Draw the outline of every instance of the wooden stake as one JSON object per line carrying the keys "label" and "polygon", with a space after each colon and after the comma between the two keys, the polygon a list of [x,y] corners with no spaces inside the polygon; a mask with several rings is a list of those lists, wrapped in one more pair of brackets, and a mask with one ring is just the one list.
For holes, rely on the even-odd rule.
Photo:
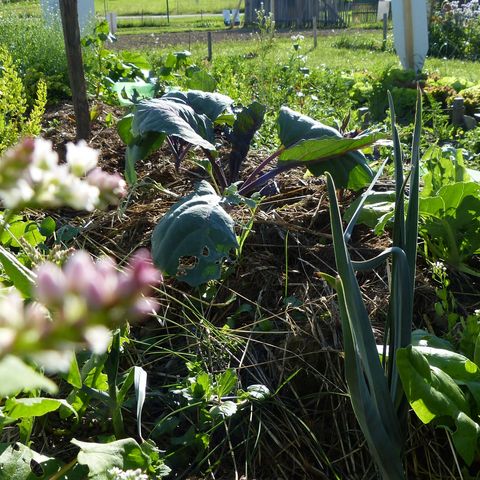
{"label": "wooden stake", "polygon": [[212,60],[212,34],[209,30],[209,32],[207,32],[208,55],[207,58],[210,63]]}
{"label": "wooden stake", "polygon": [[86,139],[90,136],[90,118],[83,65],[78,18],[78,5],[77,0],[60,0],[59,2],[67,60],[68,71],[76,122],[76,134],[77,140]]}
{"label": "wooden stake", "polygon": [[318,43],[317,32],[317,20],[316,16],[314,16],[312,22],[313,20],[313,30],[314,44],[314,48],[317,48]]}
{"label": "wooden stake", "polygon": [[388,16],[385,12],[385,14],[383,14],[383,33],[382,50],[385,51],[386,49],[387,40],[388,24]]}

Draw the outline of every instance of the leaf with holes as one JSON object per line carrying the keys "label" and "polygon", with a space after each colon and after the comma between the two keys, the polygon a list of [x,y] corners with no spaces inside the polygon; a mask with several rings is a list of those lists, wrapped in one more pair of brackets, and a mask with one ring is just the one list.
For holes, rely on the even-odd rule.
{"label": "leaf with holes", "polygon": [[[194,192],[175,204],[161,220],[154,230],[152,238],[152,252],[154,261],[160,270],[168,275],[175,276],[192,286],[198,286],[211,280],[220,278],[222,263],[238,245],[234,229],[234,221],[221,206],[221,199],[206,181],[202,181]],[[185,261],[191,261],[189,265],[185,265]]]}

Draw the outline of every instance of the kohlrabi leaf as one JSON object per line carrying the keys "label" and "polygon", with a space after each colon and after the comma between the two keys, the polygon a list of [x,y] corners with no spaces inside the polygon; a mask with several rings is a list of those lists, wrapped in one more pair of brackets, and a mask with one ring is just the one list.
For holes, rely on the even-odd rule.
{"label": "kohlrabi leaf", "polygon": [[189,106],[199,115],[206,115],[213,123],[222,113],[229,111],[234,101],[228,96],[218,93],[213,93],[196,90],[190,90],[186,92],[178,91],[172,91],[165,94],[162,98],[167,99],[172,99],[180,101]]}
{"label": "kohlrabi leaf", "polygon": [[327,137],[340,138],[342,137],[339,131],[307,116],[301,114],[287,107],[281,107],[277,121],[278,133],[281,143],[287,148],[302,140],[323,138]]}
{"label": "kohlrabi leaf", "polygon": [[114,467],[120,468],[122,470],[134,469],[148,470],[150,467],[150,461],[148,455],[144,453],[139,444],[133,438],[124,439],[109,443],[88,443],[73,439],[72,443],[81,449],[77,457],[79,464],[87,466],[89,470],[88,478],[95,480],[107,480],[110,478],[107,472]]}
{"label": "kohlrabi leaf", "polygon": [[279,157],[279,163],[291,161],[304,163],[307,167],[309,162],[315,162],[340,157],[351,151],[361,149],[374,143],[379,139],[384,138],[384,134],[376,132],[352,138],[338,137],[330,137],[312,138],[300,141],[283,151]]}
{"label": "kohlrabi leaf", "polygon": [[337,188],[345,188],[356,191],[369,185],[372,180],[374,175],[367,163],[365,156],[360,151],[351,151],[345,155],[335,159],[317,163],[313,165],[308,165],[308,170],[315,176],[319,176],[329,172],[334,180]]}
{"label": "kohlrabi leaf", "polygon": [[172,207],[155,228],[152,238],[152,254],[155,263],[161,271],[184,281],[193,286],[198,286],[210,280],[219,278],[221,273],[221,264],[238,245],[234,229],[234,223],[231,217],[221,206],[221,199],[207,182],[202,181],[194,192],[183,199]]}
{"label": "kohlrabi leaf", "polygon": [[132,134],[136,137],[144,136],[148,133],[153,132],[162,133],[168,136],[172,136],[177,137],[185,142],[213,151],[215,150],[215,146],[210,142],[214,142],[213,133],[213,125],[210,119],[205,115],[199,115],[189,106],[163,98],[160,99],[148,100],[143,101],[136,105],[132,125]]}
{"label": "kohlrabi leaf", "polygon": [[134,138],[132,140],[127,146],[125,157],[125,177],[127,182],[131,185],[136,183],[137,177],[135,169],[136,162],[144,159],[157,150],[161,148],[166,138],[166,133],[148,132],[145,135]]}
{"label": "kohlrabi leaf", "polygon": [[266,110],[265,106],[257,102],[253,103],[239,112],[234,122],[230,140],[232,145],[229,161],[230,165],[230,173],[232,182],[237,180],[239,171],[242,163],[246,157],[250,148],[251,143],[255,134],[261,126],[263,122]]}
{"label": "kohlrabi leaf", "polygon": [[368,185],[373,180],[373,173],[369,167],[365,157],[358,149],[370,144],[384,136],[379,134],[368,134],[352,139],[343,138],[339,131],[307,116],[298,113],[286,107],[282,107],[277,121],[279,138],[286,149],[280,156],[279,165],[305,165],[313,175],[318,176],[328,172],[332,175],[337,188],[346,188],[357,190]]}

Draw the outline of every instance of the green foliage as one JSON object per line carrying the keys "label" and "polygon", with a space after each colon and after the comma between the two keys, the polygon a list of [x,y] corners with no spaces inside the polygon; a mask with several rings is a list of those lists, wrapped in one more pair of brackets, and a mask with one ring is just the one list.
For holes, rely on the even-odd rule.
{"label": "green foliage", "polygon": [[38,84],[41,79],[46,85],[48,96],[48,103],[52,104],[69,97],[70,93],[66,58],[64,47],[63,35],[60,22],[56,21],[52,24],[46,24],[42,16],[26,16],[13,13],[2,13],[0,20],[0,46],[6,48],[13,59],[25,86],[27,102],[30,106],[34,104],[37,97]]}
{"label": "green foliage", "polygon": [[234,230],[234,222],[221,206],[222,200],[208,183],[203,181],[199,185],[194,193],[190,194],[172,207],[155,228],[152,238],[152,252],[155,263],[162,271],[169,275],[173,275],[193,286],[198,286],[209,281],[220,277],[222,261],[237,247],[237,241]]}
{"label": "green foliage", "polygon": [[85,63],[85,69],[87,81],[89,88],[96,100],[102,99],[105,103],[115,103],[117,100],[117,82],[138,82],[142,86],[150,77],[151,66],[147,59],[140,54],[126,51],[117,53],[105,47],[107,41],[113,42],[116,38],[109,33],[109,24],[105,21],[101,21],[95,28],[92,34],[84,37],[81,44],[86,48]]}
{"label": "green foliage", "polygon": [[152,438],[161,443],[168,441],[168,448],[166,454],[166,462],[175,472],[187,468],[197,468],[207,462],[211,452],[225,444],[227,440],[231,441],[230,433],[239,422],[253,411],[255,405],[268,400],[272,393],[263,385],[250,385],[245,391],[237,388],[238,378],[234,369],[229,369],[217,374],[210,374],[197,362],[187,362],[188,376],[171,388],[167,400],[171,411],[162,415],[158,420],[151,434]]}
{"label": "green foliage", "polygon": [[6,149],[18,142],[21,137],[28,136],[37,136],[41,130],[41,123],[45,108],[47,92],[44,81],[39,82],[35,101],[32,107],[28,113],[27,99],[24,86],[20,77],[16,69],[12,58],[5,48],[0,47],[0,154]]}
{"label": "green foliage", "polygon": [[425,346],[410,346],[397,352],[397,363],[407,397],[414,411],[423,423],[429,423],[434,420],[437,425],[445,427],[451,433],[454,446],[467,465],[471,464],[478,453],[478,442],[480,435],[480,426],[477,422],[478,414],[480,407],[480,372],[478,366],[463,355],[444,349]]}
{"label": "green foliage", "polygon": [[429,54],[443,58],[456,58],[474,61],[478,60],[480,48],[480,28],[479,15],[480,13],[477,2],[464,2],[460,5],[456,2],[447,1],[443,2],[441,8],[434,12],[430,26],[429,37]]}

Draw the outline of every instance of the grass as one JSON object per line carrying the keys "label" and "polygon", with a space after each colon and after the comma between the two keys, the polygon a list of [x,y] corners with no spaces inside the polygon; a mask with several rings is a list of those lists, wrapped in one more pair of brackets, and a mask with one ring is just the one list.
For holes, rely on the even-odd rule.
{"label": "grass", "polygon": [[[138,0],[134,2],[127,0],[95,0],[95,7],[97,12],[105,13],[105,10],[115,12],[119,15],[166,14],[167,10],[167,0]],[[168,0],[170,15],[177,15],[203,13],[221,13],[223,9],[232,9],[238,7],[238,0]]]}
{"label": "grass", "polygon": [[[306,37],[301,48],[301,53],[306,56],[306,66],[315,69],[325,67],[329,69],[350,72],[362,71],[373,73],[382,71],[390,67],[396,67],[400,65],[398,58],[392,49],[392,37],[388,38],[390,47],[384,52],[376,50],[336,48],[334,45],[342,35],[349,35],[348,31],[340,31],[340,35],[322,36],[318,37],[318,48],[313,50],[313,41],[310,35]],[[260,68],[288,63],[291,58],[293,52],[291,39],[277,36],[274,40],[272,46],[262,54],[259,48],[259,43],[253,40],[248,41],[231,40],[216,42],[214,36],[214,64],[232,58],[238,63],[238,70],[244,66],[253,73],[258,72]],[[480,78],[480,63],[460,60],[447,60],[436,58],[427,58],[424,69],[430,72],[437,72],[442,76],[456,76],[478,82]],[[376,42],[380,47],[382,39],[382,34],[369,32],[355,32],[356,41],[371,45]],[[206,42],[192,44],[191,49],[193,55],[198,58],[205,58],[207,52]],[[186,44],[180,43],[174,47],[183,48]],[[245,56],[254,58],[244,58]]]}
{"label": "grass", "polygon": [[121,20],[117,23],[119,29],[117,33],[121,35],[138,34],[163,33],[193,31],[218,30],[226,29],[222,17],[214,16],[199,16],[197,17],[171,17],[169,23],[166,18],[153,18]]}
{"label": "grass", "polygon": [[[167,11],[167,0],[138,0],[134,2],[127,0],[95,0],[95,9],[98,15],[103,15],[106,11],[118,13],[116,15],[166,15]],[[233,9],[238,7],[238,0],[168,0],[170,15],[177,15],[211,13],[220,13],[225,9]],[[18,1],[0,0],[1,10],[6,12],[19,13],[31,15],[36,15],[40,14],[40,0],[22,0]]]}

